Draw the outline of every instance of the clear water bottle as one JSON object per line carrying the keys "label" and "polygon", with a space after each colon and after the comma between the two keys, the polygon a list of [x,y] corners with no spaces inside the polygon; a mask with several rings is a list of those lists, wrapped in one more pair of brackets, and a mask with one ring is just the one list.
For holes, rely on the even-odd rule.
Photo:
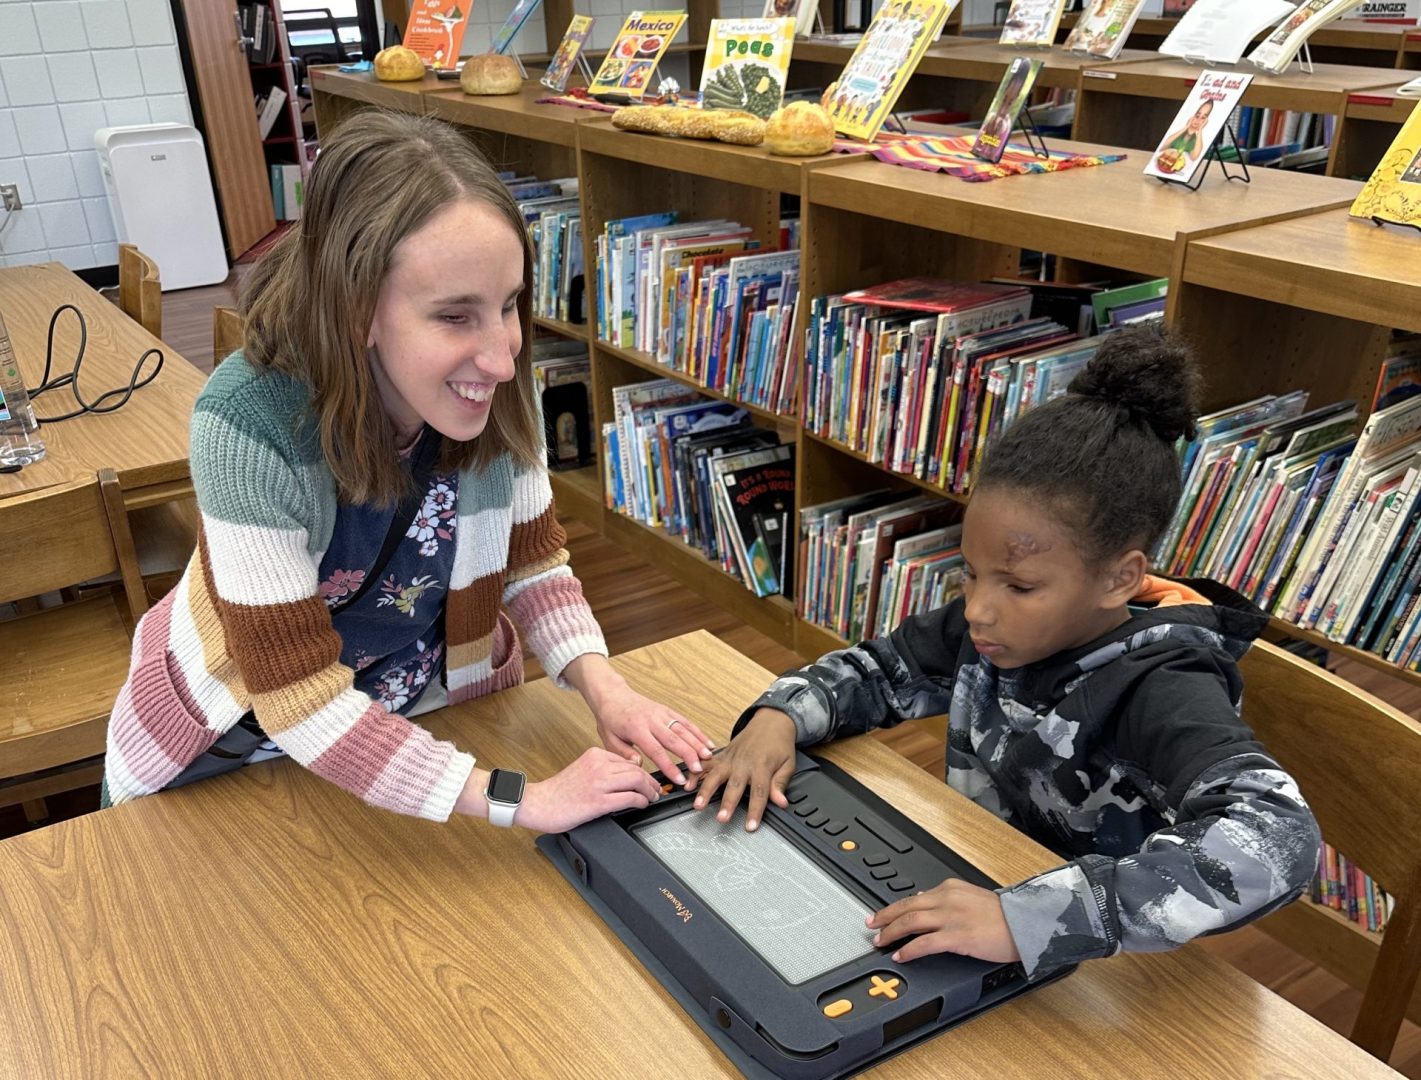
{"label": "clear water bottle", "polygon": [[39,434],[39,427],[12,348],[9,335],[2,316],[0,316],[0,466],[28,465],[45,457],[45,446]]}

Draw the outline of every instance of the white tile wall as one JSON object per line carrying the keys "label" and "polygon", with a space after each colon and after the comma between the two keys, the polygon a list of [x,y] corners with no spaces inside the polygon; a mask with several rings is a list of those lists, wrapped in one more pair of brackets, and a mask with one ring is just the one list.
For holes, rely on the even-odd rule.
{"label": "white tile wall", "polygon": [[[115,232],[93,142],[93,133],[103,126],[167,121],[191,124],[191,112],[182,75],[169,0],[0,0],[0,184],[18,183],[24,208],[0,219],[0,266],[59,260],[74,270],[117,263]],[[524,27],[542,46],[541,22]]]}

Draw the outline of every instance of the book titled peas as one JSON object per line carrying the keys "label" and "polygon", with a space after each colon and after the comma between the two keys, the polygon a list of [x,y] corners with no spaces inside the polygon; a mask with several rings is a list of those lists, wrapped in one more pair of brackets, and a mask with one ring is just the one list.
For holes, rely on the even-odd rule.
{"label": "book titled peas", "polygon": [[719,19],[711,21],[700,87],[703,108],[742,110],[767,119],[782,103],[796,21],[790,17],[765,19]]}

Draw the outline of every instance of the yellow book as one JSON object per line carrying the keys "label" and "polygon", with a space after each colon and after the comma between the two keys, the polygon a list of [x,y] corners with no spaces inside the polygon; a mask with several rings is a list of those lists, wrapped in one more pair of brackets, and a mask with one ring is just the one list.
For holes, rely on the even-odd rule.
{"label": "yellow book", "polygon": [[927,47],[936,41],[948,17],[957,6],[958,0],[887,0],[877,14],[833,87],[827,107],[837,131],[847,136],[871,141],[878,132],[919,63]]}
{"label": "yellow book", "polygon": [[593,95],[613,95],[630,99],[640,99],[648,88],[659,61],[686,20],[686,11],[666,10],[662,11],[633,11],[628,16],[596,74],[588,91]]}
{"label": "yellow book", "polygon": [[1400,130],[1390,147],[1353,203],[1350,212],[1353,217],[1376,222],[1421,227],[1421,104],[1418,104]]}
{"label": "yellow book", "polygon": [[763,19],[717,19],[711,21],[700,87],[703,108],[744,110],[766,120],[781,105],[788,72],[795,22],[789,18]]}

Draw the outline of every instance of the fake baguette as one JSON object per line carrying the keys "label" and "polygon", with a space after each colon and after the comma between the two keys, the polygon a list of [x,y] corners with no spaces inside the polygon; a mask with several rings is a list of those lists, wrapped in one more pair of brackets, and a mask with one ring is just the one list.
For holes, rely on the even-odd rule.
{"label": "fake baguette", "polygon": [[624,106],[612,114],[612,125],[625,130],[698,139],[711,139],[738,145],[757,146],[764,140],[765,122],[749,113],[732,110],[706,110],[669,106]]}

